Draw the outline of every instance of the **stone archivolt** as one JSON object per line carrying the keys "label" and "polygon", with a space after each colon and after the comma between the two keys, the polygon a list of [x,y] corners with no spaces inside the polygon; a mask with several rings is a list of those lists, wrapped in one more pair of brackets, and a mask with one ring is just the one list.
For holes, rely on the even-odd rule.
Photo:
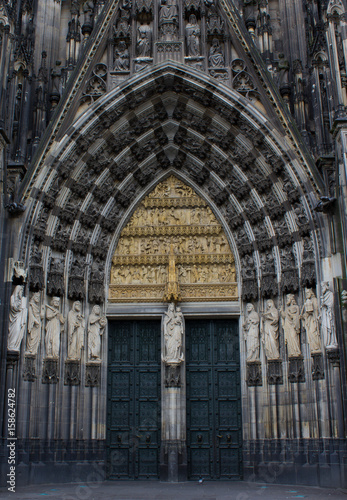
{"label": "stone archivolt", "polygon": [[109,297],[111,302],[152,301],[164,301],[165,287],[168,281],[168,270],[170,249],[173,249],[176,277],[180,292],[180,301],[191,301],[238,300],[238,294],[234,258],[223,230],[209,207],[193,190],[174,176],[170,176],[156,187],[140,204],[134,213],[128,225],[123,229],[112,263]]}

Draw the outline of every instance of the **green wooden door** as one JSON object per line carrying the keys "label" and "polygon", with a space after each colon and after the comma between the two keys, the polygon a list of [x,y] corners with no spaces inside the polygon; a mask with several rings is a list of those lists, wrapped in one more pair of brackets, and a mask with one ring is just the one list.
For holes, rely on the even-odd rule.
{"label": "green wooden door", "polygon": [[160,418],[160,336],[161,328],[160,321],[109,321],[108,383],[107,444],[107,470],[109,479],[157,479],[159,475],[159,455],[161,423]]}
{"label": "green wooden door", "polygon": [[240,383],[240,373],[238,324],[236,320],[205,320],[186,320],[187,399],[187,436],[188,458],[188,479],[232,479],[239,480],[242,476],[242,451]]}

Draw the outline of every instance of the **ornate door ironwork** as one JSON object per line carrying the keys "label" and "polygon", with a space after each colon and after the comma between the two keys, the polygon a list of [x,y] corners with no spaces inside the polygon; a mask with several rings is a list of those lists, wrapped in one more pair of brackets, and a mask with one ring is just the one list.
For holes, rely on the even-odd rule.
{"label": "ornate door ironwork", "polygon": [[107,462],[109,479],[159,479],[159,457],[161,424],[160,419],[160,321],[121,321],[109,322],[108,387],[107,440],[108,447]]}
{"label": "ornate door ironwork", "polygon": [[186,320],[187,394],[187,437],[188,459],[188,479],[240,479],[242,475],[242,451],[240,377],[238,322],[234,320]]}

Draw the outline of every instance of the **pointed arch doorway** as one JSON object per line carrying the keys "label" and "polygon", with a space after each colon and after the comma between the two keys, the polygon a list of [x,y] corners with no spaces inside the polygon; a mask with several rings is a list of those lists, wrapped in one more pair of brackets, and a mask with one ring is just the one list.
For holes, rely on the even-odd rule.
{"label": "pointed arch doorway", "polygon": [[[235,312],[238,295],[234,257],[222,226],[209,206],[194,190],[175,175],[169,175],[138,203],[128,223],[122,230],[112,261],[109,294],[108,416],[107,425],[108,477],[112,479],[165,479],[172,481],[201,478],[210,479],[238,479],[242,478],[240,368],[238,321]],[[172,364],[164,358],[165,340],[161,321],[170,302],[181,308],[185,319],[185,328],[181,346],[183,355],[179,363]]]}

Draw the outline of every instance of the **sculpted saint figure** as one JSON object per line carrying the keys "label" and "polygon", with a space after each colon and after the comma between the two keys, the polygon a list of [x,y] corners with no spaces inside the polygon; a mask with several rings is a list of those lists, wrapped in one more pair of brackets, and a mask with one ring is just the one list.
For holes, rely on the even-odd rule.
{"label": "sculpted saint figure", "polygon": [[187,49],[187,56],[195,56],[199,55],[199,45],[200,29],[195,15],[191,14],[189,18],[189,22],[186,26]]}
{"label": "sculpted saint figure", "polygon": [[176,0],[161,0],[161,5],[159,15],[159,24],[170,21],[177,21],[178,15],[177,7],[177,3]]}
{"label": "sculpted saint figure", "polygon": [[42,311],[40,307],[40,291],[33,294],[32,298],[29,303],[28,314],[28,325],[27,348],[26,353],[36,355],[41,338],[42,326],[42,320],[44,316],[44,310]]}
{"label": "sculpted saint figure", "polygon": [[101,309],[99,305],[95,305],[92,310],[91,314],[89,315],[88,322],[88,360],[101,360],[101,337],[103,334],[105,327],[107,323],[106,317],[101,316]]}
{"label": "sculpted saint figure", "polygon": [[149,25],[145,24],[139,26],[138,31],[137,48],[137,52],[138,56],[143,57],[149,57],[150,55],[151,44],[150,38],[151,40],[151,29]]}
{"label": "sculpted saint figure", "polygon": [[219,40],[215,38],[214,40],[213,38],[212,44],[209,51],[209,56],[208,60],[209,62],[209,66],[213,68],[220,67],[224,67],[224,57],[222,48],[220,45]]}
{"label": "sculpted saint figure", "polygon": [[308,342],[310,346],[311,353],[321,353],[321,342],[319,330],[318,310],[318,306],[317,299],[312,289],[306,289],[306,299],[302,310],[301,317],[303,321],[303,326],[306,333]]}
{"label": "sculpted saint figure", "polygon": [[125,71],[129,70],[129,52],[127,48],[126,44],[124,41],[120,41],[118,47],[116,48],[115,55],[115,64],[114,69],[120,71]]}
{"label": "sculpted saint figure", "polygon": [[15,351],[19,352],[21,343],[23,338],[27,319],[26,299],[23,297],[24,287],[23,285],[17,285],[14,290],[10,300],[9,328],[8,338],[7,349],[11,351]]}
{"label": "sculpted saint figure", "polygon": [[274,304],[273,300],[268,300],[266,304],[266,311],[262,314],[263,322],[263,326],[262,330],[263,336],[263,340],[265,349],[265,353],[268,360],[274,360],[280,358],[279,345],[279,313],[277,309]]}
{"label": "sculpted saint figure", "polygon": [[45,339],[46,357],[59,357],[60,343],[60,335],[64,321],[64,317],[60,313],[59,309],[60,305],[60,301],[59,297],[53,297],[52,299],[51,306],[46,305],[46,317],[47,321],[46,326],[46,334]]}
{"label": "sculpted saint figure", "polygon": [[163,360],[168,364],[182,362],[184,358],[182,351],[184,328],[184,318],[179,306],[175,309],[174,303],[169,303],[168,310],[165,314],[163,321],[163,329],[165,345]]}
{"label": "sculpted saint figure", "polygon": [[300,337],[299,339],[300,327],[300,316],[299,307],[296,302],[293,294],[288,294],[286,298],[286,303],[285,310],[281,309],[281,314],[283,321],[283,326],[285,342],[287,346],[288,352],[288,357],[296,357],[301,356]]}
{"label": "sculpted saint figure", "polygon": [[329,286],[329,282],[323,282],[322,285],[321,308],[321,325],[322,333],[325,345],[329,348],[336,348],[337,346],[336,328],[335,324],[334,303],[334,295]]}
{"label": "sculpted saint figure", "polygon": [[255,361],[259,361],[260,344],[259,337],[259,325],[260,321],[258,313],[255,310],[253,305],[249,303],[246,307],[247,317],[244,326],[243,324],[244,334],[244,338],[246,342],[247,352],[247,356],[246,360],[249,362]]}
{"label": "sculpted saint figure", "polygon": [[81,305],[80,301],[73,302],[72,310],[68,314],[68,359],[81,359],[81,351],[84,346],[84,336],[85,322],[84,317],[81,312]]}

